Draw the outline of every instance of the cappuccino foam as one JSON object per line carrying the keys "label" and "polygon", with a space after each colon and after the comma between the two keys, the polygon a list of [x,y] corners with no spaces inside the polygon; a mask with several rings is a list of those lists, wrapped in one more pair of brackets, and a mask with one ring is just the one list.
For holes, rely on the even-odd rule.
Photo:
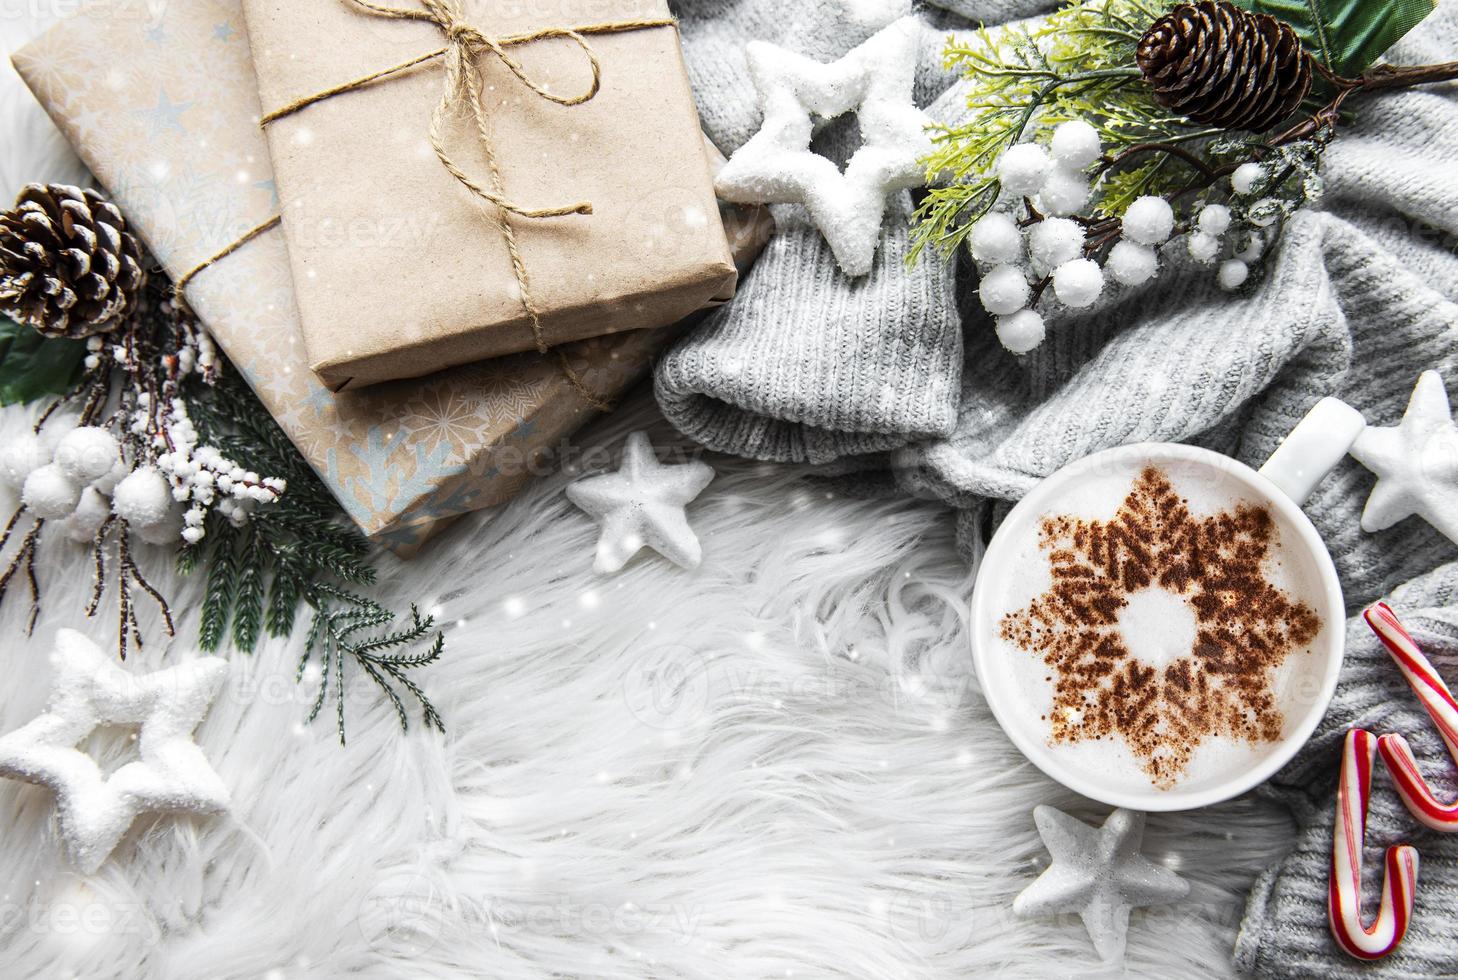
{"label": "cappuccino foam", "polygon": [[1010,679],[1015,705],[1004,705],[1065,764],[1118,792],[1199,788],[1220,784],[1260,763],[1303,717],[1321,690],[1326,663],[1317,653],[1326,628],[1317,613],[1324,593],[1322,567],[1288,519],[1237,475],[1209,462],[1182,458],[1111,461],[1065,483],[1065,493],[1005,532],[1014,535],[999,557],[1000,574],[986,576],[998,622],[989,664]]}

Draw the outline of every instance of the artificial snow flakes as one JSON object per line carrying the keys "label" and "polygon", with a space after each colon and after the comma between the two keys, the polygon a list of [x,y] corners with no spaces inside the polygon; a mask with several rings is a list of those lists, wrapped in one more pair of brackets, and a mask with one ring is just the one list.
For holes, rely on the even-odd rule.
{"label": "artificial snow flakes", "polygon": [[[846,275],[859,276],[869,273],[879,240],[887,195],[925,182],[920,159],[930,151],[929,120],[912,102],[920,33],[919,20],[907,16],[887,26],[834,63],[823,64],[766,42],[751,42],[746,50],[750,73],[760,96],[764,119],[759,132],[737,150],[716,176],[716,188],[723,199],[740,203],[804,203]],[[811,151],[812,116],[831,118],[855,111],[863,143],[841,171],[834,162]]]}
{"label": "artificial snow flakes", "polygon": [[1043,147],[1033,143],[1024,143],[1010,147],[1002,156],[998,164],[998,174],[1003,190],[1007,193],[1019,196],[1029,196],[1039,193],[1052,169],[1052,163]]}
{"label": "artificial snow flakes", "polygon": [[1004,265],[995,268],[982,277],[978,296],[985,309],[995,315],[1005,315],[1015,313],[1026,305],[1030,295],[1030,287],[1022,270],[1018,266]]}
{"label": "artificial snow flakes", "polygon": [[[227,808],[230,794],[191,737],[229,673],[227,663],[219,658],[203,658],[146,675],[129,674],[81,633],[63,628],[50,658],[54,673],[48,710],[24,727],[0,738],[0,775],[50,787],[55,792],[59,834],[74,865],[85,875],[101,866],[138,814],[154,811],[218,812]],[[108,726],[140,726],[136,742],[140,758],[105,776],[93,759],[75,747],[95,729]]]}
{"label": "artificial snow flakes", "polygon": [[1097,162],[1102,153],[1101,141],[1097,129],[1084,120],[1070,120],[1060,124],[1054,129],[1050,144],[1053,159],[1060,165],[1080,171],[1087,169]]}
{"label": "artificial snow flakes", "polygon": [[1103,272],[1096,263],[1088,259],[1076,259],[1058,266],[1053,275],[1053,289],[1059,300],[1071,308],[1080,309],[1090,306],[1097,300],[1104,286]]}
{"label": "artificial snow flakes", "polygon": [[1130,286],[1137,286],[1151,279],[1158,272],[1158,255],[1152,247],[1122,241],[1117,243],[1111,248],[1104,265],[1105,271],[1118,282]]}
{"label": "artificial snow flakes", "polygon": [[1041,345],[1045,337],[1046,330],[1043,317],[1033,309],[1023,309],[1011,314],[997,318],[996,333],[999,340],[1006,349],[1015,354],[1027,353]]}
{"label": "artificial snow flakes", "polygon": [[1048,869],[1013,901],[1014,913],[1026,917],[1078,912],[1101,959],[1107,962],[1122,960],[1126,947],[1131,908],[1173,903],[1185,898],[1189,891],[1188,883],[1166,868],[1154,864],[1139,853],[1146,815],[1123,809],[1114,810],[1100,828],[1094,828],[1046,804],[1034,809],[1034,821],[1052,860]]}
{"label": "artificial snow flakes", "polygon": [[661,465],[645,432],[635,432],[628,437],[619,471],[587,478],[570,485],[565,492],[571,501],[594,518],[601,528],[594,568],[600,575],[618,572],[642,547],[649,547],[680,566],[689,569],[697,567],[702,556],[700,543],[687,521],[684,508],[715,478],[714,469],[699,461],[676,465]]}
{"label": "artificial snow flakes", "polygon": [[1146,195],[1138,198],[1130,204],[1123,218],[1122,230],[1124,237],[1139,244],[1158,245],[1167,241],[1173,232],[1175,221],[1172,206],[1162,198]]}
{"label": "artificial snow flakes", "polygon": [[1022,232],[1010,216],[1001,212],[989,212],[974,224],[969,236],[969,247],[974,260],[991,265],[1013,263],[1020,261],[1023,255],[1023,241]]}
{"label": "artificial snow flakes", "polygon": [[1361,518],[1362,529],[1371,533],[1383,530],[1412,515],[1418,515],[1453,541],[1458,543],[1458,426],[1454,423],[1444,382],[1436,370],[1421,374],[1401,423],[1393,427],[1367,427],[1349,451],[1353,457],[1378,476]]}

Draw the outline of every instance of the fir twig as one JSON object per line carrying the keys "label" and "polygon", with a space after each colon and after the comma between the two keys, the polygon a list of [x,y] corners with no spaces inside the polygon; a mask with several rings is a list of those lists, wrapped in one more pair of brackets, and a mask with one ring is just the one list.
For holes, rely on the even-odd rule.
{"label": "fir twig", "polygon": [[[351,658],[390,700],[403,730],[408,730],[409,719],[405,703],[391,681],[403,688],[418,702],[425,726],[444,732],[443,720],[425,693],[405,672],[432,664],[441,657],[444,647],[444,636],[436,629],[433,617],[423,615],[412,605],[408,626],[357,640],[357,635],[368,630],[387,626],[395,617],[379,604],[355,593],[329,585],[315,585],[304,596],[315,612],[299,667],[300,678],[311,661],[318,658],[321,670],[320,687],[309,716],[311,721],[319,715],[328,699],[331,683],[336,704],[336,723],[341,744],[346,742],[344,661]],[[411,647],[433,635],[424,651],[409,652]]]}

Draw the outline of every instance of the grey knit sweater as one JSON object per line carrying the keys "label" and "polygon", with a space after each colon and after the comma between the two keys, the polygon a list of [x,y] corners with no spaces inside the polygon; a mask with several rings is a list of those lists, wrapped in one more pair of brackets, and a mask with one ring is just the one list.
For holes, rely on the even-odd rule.
{"label": "grey knit sweater", "polygon": [[[1208,268],[1175,265],[1143,290],[1110,290],[1092,313],[1050,316],[1048,341],[1021,359],[1002,350],[984,313],[965,303],[963,372],[941,371],[956,356],[954,288],[930,268],[909,276],[888,262],[857,288],[836,275],[822,246],[794,215],[735,301],[668,356],[656,378],[660,403],[673,423],[716,448],[773,459],[828,460],[917,439],[891,454],[894,479],[903,491],[943,499],[956,509],[966,551],[974,556],[1000,514],[1048,473],[1099,448],[1143,440],[1188,440],[1258,465],[1319,397],[1337,394],[1382,426],[1398,420],[1420,371],[1435,367],[1458,392],[1458,103],[1451,87],[1386,95],[1357,105],[1360,117],[1328,150],[1323,208],[1297,216],[1262,275],[1238,295],[1219,291]],[[1354,619],[1344,677],[1334,706],[1305,752],[1263,790],[1290,804],[1300,829],[1294,852],[1255,885],[1235,955],[1241,969],[1261,977],[1429,977],[1458,975],[1458,945],[1451,933],[1458,896],[1458,839],[1420,830],[1379,775],[1370,818],[1368,870],[1378,872],[1381,845],[1409,839],[1424,855],[1417,914],[1401,951],[1376,965],[1361,965],[1340,953],[1328,935],[1324,903],[1339,741],[1352,724],[1405,734],[1451,800],[1458,792],[1443,746],[1377,643]],[[1458,682],[1458,548],[1415,517],[1373,536],[1357,525],[1374,477],[1350,460],[1324,482],[1306,507],[1336,559],[1351,613],[1386,595],[1443,672]],[[730,151],[751,132],[756,117],[743,92],[742,63],[696,48],[696,27],[717,38],[762,37],[795,46],[786,26],[824,13],[823,5],[782,0],[694,3],[683,25],[692,68],[714,137]],[[1458,0],[1443,0],[1438,11],[1390,54],[1395,62],[1436,62],[1458,57]],[[922,86],[934,116],[953,121],[963,102],[955,84],[928,68]],[[996,22],[1038,6],[947,0],[960,14]],[[849,29],[814,36],[814,55],[828,59],[860,38]],[[900,227],[888,222],[885,253],[903,247]],[[768,7],[779,12],[766,21],[742,16]],[[695,24],[700,15],[721,20],[713,29]],[[939,430],[950,404],[956,415]]]}
{"label": "grey knit sweater", "polygon": [[[962,334],[954,269],[930,257],[907,270],[910,198],[902,193],[891,202],[873,272],[854,281],[841,273],[821,235],[798,204],[775,207],[778,234],[742,283],[738,297],[666,354],[655,373],[655,388],[663,412],[678,429],[712,449],[773,461],[824,463],[872,454],[954,432],[963,361]],[[757,131],[761,116],[757,95],[749,77],[743,48],[751,40],[765,40],[821,61],[834,61],[910,6],[907,0],[792,0],[686,0],[678,5],[686,58],[707,133],[729,155]],[[964,17],[936,8],[922,14],[922,49],[914,100],[928,105],[954,81],[940,64],[947,31],[971,27]],[[815,150],[842,163],[860,143],[852,118],[827,125],[816,137]],[[986,5],[995,16],[1047,8],[1047,0]]]}

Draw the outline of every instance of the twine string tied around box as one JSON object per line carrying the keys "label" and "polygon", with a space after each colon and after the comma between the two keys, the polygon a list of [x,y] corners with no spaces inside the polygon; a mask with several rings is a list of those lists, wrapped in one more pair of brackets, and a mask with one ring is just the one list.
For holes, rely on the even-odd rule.
{"label": "twine string tied around box", "polygon": [[[677,25],[673,18],[635,19],[566,27],[548,27],[524,33],[492,36],[466,22],[463,0],[421,0],[418,8],[395,8],[367,0],[340,0],[363,13],[387,19],[427,22],[436,25],[448,41],[443,47],[289,103],[264,115],[259,122],[263,127],[320,102],[361,89],[437,59],[445,59],[445,82],[443,94],[431,116],[430,143],[443,167],[475,197],[494,207],[496,223],[508,252],[518,287],[518,297],[541,354],[555,350],[566,379],[590,405],[604,412],[613,406],[590,390],[561,349],[554,349],[546,342],[526,266],[509,215],[535,220],[593,213],[590,201],[554,207],[528,208],[508,199],[489,130],[488,118],[482,98],[483,78],[478,56],[489,52],[537,96],[562,106],[578,106],[594,98],[601,88],[601,63],[587,37]],[[586,90],[574,95],[557,95],[535,81],[508,49],[551,39],[567,39],[576,45],[586,58],[593,78]],[[473,118],[478,142],[489,165],[489,186],[484,186],[461,169],[446,149],[444,135],[446,119],[464,109]],[[276,215],[185,274],[176,285],[178,297],[198,274],[281,222]]]}

